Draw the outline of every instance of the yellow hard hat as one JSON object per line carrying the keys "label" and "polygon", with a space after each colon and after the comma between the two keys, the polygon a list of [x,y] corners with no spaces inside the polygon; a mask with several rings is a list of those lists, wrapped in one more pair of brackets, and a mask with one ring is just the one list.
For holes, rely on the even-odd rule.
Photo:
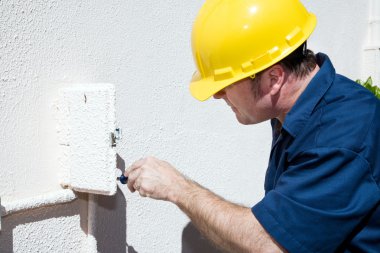
{"label": "yellow hard hat", "polygon": [[278,62],[295,50],[306,41],[313,31],[316,25],[316,18],[314,14],[308,12],[299,0],[207,0],[201,9],[193,25],[192,38],[192,51],[197,70],[193,75],[190,86],[191,94],[197,99],[203,101],[229,85],[248,76],[252,76]]}

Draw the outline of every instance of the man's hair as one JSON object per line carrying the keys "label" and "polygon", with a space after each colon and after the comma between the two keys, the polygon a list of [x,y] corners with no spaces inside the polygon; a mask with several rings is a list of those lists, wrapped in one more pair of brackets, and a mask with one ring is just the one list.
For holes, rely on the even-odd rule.
{"label": "man's hair", "polygon": [[[302,79],[314,70],[317,64],[317,60],[315,55],[313,51],[307,49],[307,45],[306,41],[289,55],[277,63],[280,64],[288,71],[296,76],[296,78]],[[261,96],[261,90],[260,85],[262,72],[266,71],[264,70],[255,74],[255,78],[253,78],[252,83],[252,90],[256,98]]]}
{"label": "man's hair", "polygon": [[313,51],[307,49],[307,45],[306,40],[304,43],[289,55],[279,62],[283,67],[291,73],[295,74],[297,78],[302,78],[306,76],[314,70],[317,64],[317,60],[315,55]]}

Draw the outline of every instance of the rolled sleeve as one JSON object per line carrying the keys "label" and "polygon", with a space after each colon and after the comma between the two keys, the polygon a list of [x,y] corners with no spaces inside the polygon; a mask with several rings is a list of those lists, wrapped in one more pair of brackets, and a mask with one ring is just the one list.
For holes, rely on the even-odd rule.
{"label": "rolled sleeve", "polygon": [[379,201],[380,192],[377,184],[373,178],[368,162],[355,152],[346,149],[334,148],[317,148],[302,153],[289,160],[287,170],[281,175],[274,188],[266,194],[262,201],[252,207],[252,212],[268,233],[281,245],[290,252],[335,252],[344,241],[363,221],[376,206]]}

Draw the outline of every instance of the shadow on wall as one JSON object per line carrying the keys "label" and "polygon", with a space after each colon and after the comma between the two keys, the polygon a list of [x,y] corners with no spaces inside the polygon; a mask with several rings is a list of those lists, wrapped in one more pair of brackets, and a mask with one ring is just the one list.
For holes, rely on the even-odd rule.
{"label": "shadow on wall", "polygon": [[[78,199],[70,203],[35,209],[13,214],[2,218],[2,230],[0,233],[0,253],[25,252],[54,252],[50,250],[54,248],[60,252],[64,249],[76,249],[65,252],[77,252],[82,245],[88,230],[87,223],[87,212],[88,198],[87,194],[77,193]],[[126,236],[126,202],[123,194],[118,190],[114,196],[97,196],[96,221],[93,233],[97,243],[97,248],[98,252],[103,253],[112,252],[123,253],[127,253]],[[72,231],[67,231],[63,233],[55,230],[53,226],[57,226],[57,220],[77,216],[81,227],[78,232]],[[50,241],[53,236],[58,236],[60,242],[54,242],[53,245],[47,245],[43,243],[34,245],[34,250],[28,249],[28,240],[34,242],[37,240],[43,241],[45,240]],[[80,229],[84,238],[73,237],[73,232],[79,235]],[[52,221],[51,226],[48,221]],[[44,230],[40,231],[43,226]]]}
{"label": "shadow on wall", "polygon": [[105,253],[110,252],[127,253],[126,234],[126,201],[124,196],[120,190],[118,189],[116,194],[113,196],[98,196],[98,204],[96,212],[96,224],[95,237],[97,241],[97,246],[98,252]]}
{"label": "shadow on wall", "polygon": [[[2,229],[0,233],[0,253],[25,252],[53,252],[51,248],[60,249],[73,249],[66,252],[77,252],[82,245],[88,231],[88,194],[84,193],[77,193],[78,199],[69,203],[35,209],[13,214],[2,218]],[[96,201],[95,220],[96,224],[93,224],[93,234],[97,243],[97,251],[101,253],[115,252],[120,253],[127,253],[126,234],[126,200],[121,191],[117,188],[117,193],[113,196],[108,196],[96,195]],[[55,226],[57,226],[58,219],[62,220],[67,218],[75,220],[75,215],[80,223],[80,228],[72,227],[75,231],[57,231]],[[60,240],[47,245],[43,243],[35,245],[34,250],[28,247],[28,240],[51,241],[55,235]],[[118,156],[118,166],[123,165],[123,160]],[[45,229],[41,234],[41,228]],[[128,248],[129,252],[135,252]],[[79,235],[84,236],[79,239]]]}
{"label": "shadow on wall", "polygon": [[[97,202],[98,204],[96,212],[96,227],[95,236],[97,243],[98,252],[105,253],[110,252],[125,253],[127,252],[126,223],[126,206],[127,208],[126,199],[118,187],[117,192],[114,196],[103,196],[99,195],[97,198]],[[123,159],[117,154],[117,168],[123,171],[125,170],[125,163]],[[132,253],[129,249],[127,253]]]}
{"label": "shadow on wall", "polygon": [[128,253],[139,253],[132,247],[134,246],[128,246]]}
{"label": "shadow on wall", "polygon": [[214,247],[208,240],[204,238],[191,222],[187,224],[187,225],[184,229],[182,235],[182,253],[221,253],[223,252],[219,250]]}
{"label": "shadow on wall", "polygon": [[[47,232],[44,234],[35,234],[42,232],[37,228],[40,226],[30,226],[30,224],[43,223],[43,226],[48,227],[48,231],[52,231],[52,227],[49,227],[49,221],[53,221],[51,226],[54,226],[57,219],[61,219],[65,217],[72,217],[76,216],[80,217],[80,224],[82,231],[86,230],[86,220],[84,216],[86,205],[87,197],[82,194],[78,194],[78,199],[70,203],[40,208],[23,212],[16,213],[2,218],[2,230],[0,233],[0,253],[23,252],[32,252],[30,247],[28,247],[28,240],[32,241],[37,238],[43,240],[46,235],[47,240],[51,238],[52,235]],[[72,245],[59,245],[63,248],[70,248],[75,244],[72,240],[72,236],[69,232],[61,235],[61,241],[56,243],[68,242]],[[74,246],[80,246],[80,237],[78,244]],[[45,247],[42,243],[39,247]],[[43,252],[42,248],[39,252]],[[49,245],[53,247],[56,245]],[[19,242],[25,242],[22,244]]]}

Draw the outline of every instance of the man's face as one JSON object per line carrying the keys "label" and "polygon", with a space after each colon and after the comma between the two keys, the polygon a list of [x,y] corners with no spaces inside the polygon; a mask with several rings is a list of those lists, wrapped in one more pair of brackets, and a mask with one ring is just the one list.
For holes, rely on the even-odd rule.
{"label": "man's face", "polygon": [[239,81],[231,85],[220,91],[212,96],[216,99],[224,99],[234,112],[238,121],[242,124],[246,125],[249,124],[254,124],[270,119],[269,112],[270,114],[270,108],[267,107],[271,104],[266,103],[268,95],[264,91],[261,86],[262,86],[263,82],[262,78],[255,77],[259,79],[246,78]]}

